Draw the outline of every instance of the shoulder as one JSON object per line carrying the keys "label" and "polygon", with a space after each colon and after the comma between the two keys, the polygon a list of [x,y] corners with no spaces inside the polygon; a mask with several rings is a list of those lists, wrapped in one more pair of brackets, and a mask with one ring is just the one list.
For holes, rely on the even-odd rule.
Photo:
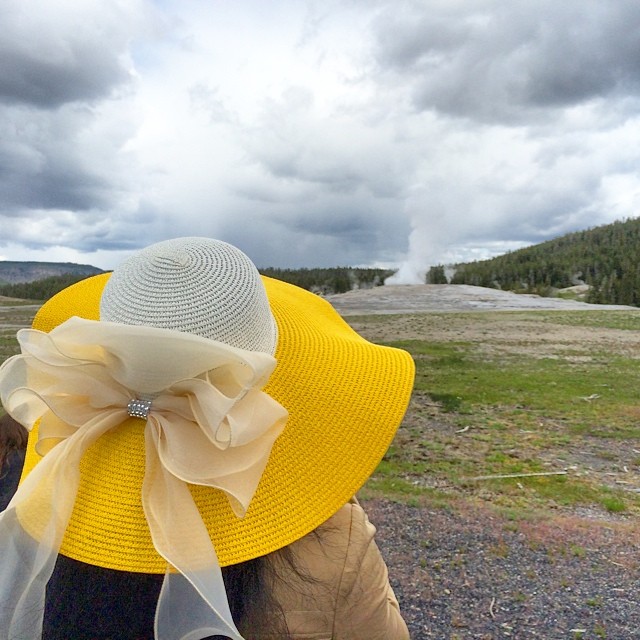
{"label": "shoulder", "polygon": [[[334,591],[344,586],[344,572],[350,573],[351,566],[356,566],[374,537],[375,529],[356,500],[352,499],[327,520],[310,533],[288,546],[285,555],[281,557],[281,552],[276,552],[272,558],[279,570],[280,575],[285,574],[288,580],[314,585],[323,585],[325,590]],[[285,560],[286,556],[291,558],[292,564]]]}
{"label": "shoulder", "polygon": [[339,640],[408,640],[408,632],[400,614],[397,602],[388,581],[387,569],[374,540],[375,528],[358,502],[353,499],[311,533],[288,547],[293,556],[293,565],[280,564],[279,579],[274,586],[274,595],[282,607],[292,638],[335,638]]}
{"label": "shoulder", "polygon": [[320,538],[328,544],[337,543],[345,550],[346,560],[357,561],[357,557],[363,554],[374,539],[376,528],[369,520],[366,513],[354,497],[342,507],[335,515],[330,518],[317,529]]}
{"label": "shoulder", "polygon": [[376,530],[369,520],[365,512],[354,497],[331,517],[309,534],[291,545],[292,550],[298,560],[314,569],[313,573],[326,573],[330,571],[340,573],[346,568],[346,564],[357,562],[359,556],[363,555],[369,545],[373,541]]}

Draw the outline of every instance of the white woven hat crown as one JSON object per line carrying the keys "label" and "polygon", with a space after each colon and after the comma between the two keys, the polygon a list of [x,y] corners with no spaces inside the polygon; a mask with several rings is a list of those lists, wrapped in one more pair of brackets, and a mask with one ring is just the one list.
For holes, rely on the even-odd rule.
{"label": "white woven hat crown", "polygon": [[113,273],[104,290],[100,305],[100,319],[123,324],[152,326],[190,333],[248,350],[274,354],[277,342],[277,328],[260,275],[256,267],[244,253],[230,244],[209,238],[188,237],[163,241],[148,247],[124,261]]}

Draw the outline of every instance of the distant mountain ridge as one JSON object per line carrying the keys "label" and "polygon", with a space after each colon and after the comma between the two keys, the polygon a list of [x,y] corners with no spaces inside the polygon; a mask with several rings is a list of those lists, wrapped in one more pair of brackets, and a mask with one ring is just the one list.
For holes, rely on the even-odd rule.
{"label": "distant mountain ridge", "polygon": [[71,263],[45,262],[29,261],[0,261],[0,284],[17,284],[34,282],[40,280],[51,277],[64,275],[85,276],[89,276],[99,274],[104,272],[103,270],[90,265]]}

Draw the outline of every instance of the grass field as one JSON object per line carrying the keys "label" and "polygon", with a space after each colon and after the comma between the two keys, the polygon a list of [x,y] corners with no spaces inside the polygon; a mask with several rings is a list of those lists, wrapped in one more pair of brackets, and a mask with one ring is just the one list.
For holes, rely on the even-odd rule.
{"label": "grass field", "polygon": [[16,300],[0,297],[0,363],[8,357],[18,352],[18,344],[16,338],[16,334],[18,329],[30,326],[39,305],[35,303],[26,301]]}
{"label": "grass field", "polygon": [[515,518],[525,518],[543,511],[565,510],[600,517],[640,513],[640,406],[637,399],[640,386],[640,313],[623,311],[563,312],[530,311],[481,313],[351,317],[347,320],[365,337],[409,350],[417,364],[416,382],[411,405],[391,449],[366,487],[365,493],[393,495],[404,501],[428,500],[445,505],[461,499],[486,502]]}
{"label": "grass field", "polygon": [[[353,327],[370,340],[406,349],[413,355],[418,371],[411,406],[391,448],[364,490],[364,494],[393,496],[401,501],[426,501],[447,507],[462,499],[490,504],[513,518],[526,518],[541,511],[571,511],[598,517],[626,516],[640,514],[640,311],[527,311],[365,316],[346,318]],[[3,299],[0,303],[0,361],[17,352],[16,329],[29,326],[38,306]]]}

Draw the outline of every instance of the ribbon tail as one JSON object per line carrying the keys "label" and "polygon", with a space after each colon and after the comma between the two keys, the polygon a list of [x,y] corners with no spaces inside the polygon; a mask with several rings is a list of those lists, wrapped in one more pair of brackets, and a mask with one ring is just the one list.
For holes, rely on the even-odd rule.
{"label": "ribbon tail", "polygon": [[0,539],[2,539],[2,560],[0,564],[0,628],[8,634],[1,636],[12,640],[41,638],[43,621],[46,585],[55,565],[57,554],[55,549],[48,547],[40,548],[40,543],[29,536],[20,525],[15,508],[8,507],[0,518]]}
{"label": "ribbon tail", "polygon": [[[65,531],[72,514],[80,480],[79,465],[84,451],[114,422],[114,418],[96,422],[86,429],[80,430],[50,451],[37,465],[21,485],[7,508],[0,516],[0,628],[3,637],[12,640],[41,639],[47,582],[52,574]],[[122,419],[121,415],[115,422]]]}
{"label": "ribbon tail", "polygon": [[162,557],[180,573],[175,573],[168,567],[156,609],[155,628],[155,640],[197,640],[205,635],[221,635],[237,640],[243,640],[233,621],[227,598],[225,586],[216,553],[200,514],[185,482],[172,475],[161,463],[158,452],[158,435],[152,420],[148,420],[145,434],[146,450],[146,466],[142,494],[143,506],[155,548]]}
{"label": "ribbon tail", "polygon": [[155,640],[199,640],[204,637],[221,635],[236,640],[243,640],[233,621],[230,612],[224,614],[223,610],[228,608],[226,594],[215,602],[211,598],[211,585],[207,585],[206,582],[214,583],[205,576],[195,577],[195,581],[200,583],[195,587],[193,575],[186,576],[180,573],[173,573],[168,569],[165,575],[156,610],[155,627]]}

